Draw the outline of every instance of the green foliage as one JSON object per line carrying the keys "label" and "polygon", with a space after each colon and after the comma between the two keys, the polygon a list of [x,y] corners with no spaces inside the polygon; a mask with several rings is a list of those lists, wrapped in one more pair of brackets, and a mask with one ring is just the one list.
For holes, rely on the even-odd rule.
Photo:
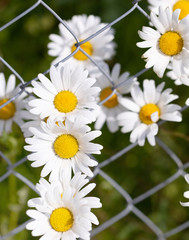
{"label": "green foliage", "polygon": [[[58,33],[58,20],[41,5],[33,11],[0,33],[0,54],[27,82],[38,75],[37,74],[48,69],[53,58],[47,55],[47,49],[48,37],[50,33]],[[174,162],[166,155],[160,147],[152,147],[147,144],[143,147],[136,147],[126,154],[107,166],[103,170],[123,187],[134,198],[145,192],[174,174],[178,170]],[[188,209],[181,207],[178,201],[185,201],[181,194],[189,188],[182,177],[137,205],[153,222],[165,232],[188,220],[189,215]],[[147,19],[136,9],[134,12],[114,26],[116,30],[115,39],[117,43],[117,53],[113,60],[108,63],[112,66],[117,62],[121,63],[123,72],[128,70],[132,75],[144,68],[144,61],[140,58],[144,50],[136,47],[139,37],[137,31],[149,23]],[[27,200],[37,195],[18,179],[12,175],[0,184],[0,236],[5,234],[28,219],[25,213],[27,206]],[[131,1],[119,0],[79,0],[55,0],[46,2],[62,19],[70,19],[73,15],[87,13],[101,16],[103,22],[109,22],[120,16],[132,6]],[[157,238],[153,232],[138,218],[134,214],[130,214],[92,239],[99,240],[129,240],[133,239],[142,240],[152,240]],[[174,123],[166,123],[160,127],[159,137],[182,159],[183,163],[188,161],[189,126],[188,121],[189,114],[187,110],[183,115],[183,120],[182,124]],[[97,214],[101,224],[117,214],[125,208],[127,204],[123,197],[105,180],[98,176],[94,180],[97,184],[97,188],[93,191],[93,195],[100,197],[104,208],[93,211]],[[13,134],[3,134],[0,139],[0,150],[14,163],[28,154],[23,150],[24,139],[19,128],[14,125]],[[129,144],[129,135],[119,132],[111,135],[106,126],[102,130],[103,134],[97,141],[104,146],[101,156],[97,157],[100,162],[109,157]],[[5,0],[0,2],[0,27],[25,10],[35,2],[35,0],[15,1]],[[33,169],[28,161],[14,169],[36,184],[39,179],[41,169]],[[167,87],[171,86],[180,97],[179,104],[183,105],[188,95],[187,86],[177,87],[168,78],[163,77]],[[30,232],[25,230],[9,239],[11,240],[28,239],[35,239]],[[140,83],[145,78],[155,79],[157,83],[162,81],[150,70],[139,78]],[[185,240],[189,238],[189,234],[186,230],[169,239],[176,239]],[[0,175],[7,171],[7,164],[0,156]],[[0,62],[0,70],[8,76],[11,72]],[[146,2],[142,1],[140,5],[147,10]]]}

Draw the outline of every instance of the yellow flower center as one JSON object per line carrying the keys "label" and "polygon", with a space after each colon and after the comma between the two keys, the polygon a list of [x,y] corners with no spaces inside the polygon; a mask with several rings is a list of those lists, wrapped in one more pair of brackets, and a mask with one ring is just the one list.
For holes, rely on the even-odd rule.
{"label": "yellow flower center", "polygon": [[[49,118],[49,116],[44,118],[44,122],[47,123],[47,121]],[[58,121],[56,121],[56,125],[59,126]],[[64,124],[65,127],[65,119],[62,123]]]}
{"label": "yellow flower center", "polygon": [[[91,56],[93,53],[93,47],[91,43],[90,42],[86,42],[84,43],[80,46],[87,54]],[[83,61],[88,59],[88,57],[83,53],[79,50],[76,54],[75,52],[74,58],[76,58],[78,60]],[[76,48],[75,44],[74,44],[71,49],[72,52],[76,50]]]}
{"label": "yellow flower center", "polygon": [[78,142],[76,138],[69,134],[63,134],[56,138],[55,142],[54,143],[54,150],[57,155],[62,158],[66,159],[71,158],[75,156],[79,149],[79,147]]}
{"label": "yellow flower center", "polygon": [[[111,95],[111,98],[106,101],[103,105],[108,108],[112,108],[118,105],[118,101],[117,96],[115,93],[112,97]],[[100,96],[100,100],[102,101],[106,98],[112,93],[112,89],[110,87],[106,87],[108,88],[105,88],[101,91]]]}
{"label": "yellow flower center", "polygon": [[181,52],[184,45],[183,38],[181,37],[179,33],[175,32],[168,31],[161,36],[159,40],[159,46],[161,51],[165,54],[169,56],[171,56],[179,54]]}
{"label": "yellow flower center", "polygon": [[65,232],[69,230],[72,226],[74,221],[72,212],[68,209],[63,207],[59,208],[58,208],[53,211],[50,216],[50,223],[53,229],[58,232]]}
{"label": "yellow flower center", "polygon": [[180,20],[187,16],[189,13],[189,1],[187,0],[180,0],[176,2],[173,7],[173,11],[175,11],[177,9],[181,9],[181,11],[179,17]]}
{"label": "yellow flower center", "polygon": [[59,111],[65,113],[67,113],[72,111],[76,108],[77,104],[78,103],[77,98],[74,93],[73,93],[69,91],[62,91],[60,92],[55,96],[54,101],[55,108]]}
{"label": "yellow flower center", "polygon": [[154,122],[151,119],[151,115],[156,112],[158,112],[158,116],[160,116],[160,110],[158,106],[154,104],[148,104],[144,105],[141,109],[139,113],[139,117],[142,122],[146,124],[151,124]]}
{"label": "yellow flower center", "polygon": [[[0,109],[0,119],[7,120],[13,117],[16,111],[16,108],[14,103],[12,102],[11,102],[5,106],[4,107]],[[1,100],[0,101],[0,106],[7,102],[10,99],[3,99]]]}

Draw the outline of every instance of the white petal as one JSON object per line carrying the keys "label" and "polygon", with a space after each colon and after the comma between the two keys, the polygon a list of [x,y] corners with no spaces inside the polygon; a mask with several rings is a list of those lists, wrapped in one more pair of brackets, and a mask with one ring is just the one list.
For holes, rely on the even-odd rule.
{"label": "white petal", "polygon": [[144,97],[143,93],[138,85],[134,85],[132,89],[131,90],[131,94],[135,102],[140,106],[144,106],[145,104]]}
{"label": "white petal", "polygon": [[130,136],[130,140],[132,143],[136,142],[138,138],[140,138],[141,135],[145,132],[148,127],[146,124],[141,124],[133,130]]}
{"label": "white petal", "polygon": [[176,112],[170,113],[165,113],[161,115],[161,119],[168,121],[170,121],[181,122],[182,120],[182,116],[180,112],[174,111]]}
{"label": "white petal", "polygon": [[186,174],[185,177],[186,182],[189,184],[189,174]]}
{"label": "white petal", "polygon": [[118,129],[118,124],[116,119],[111,117],[108,117],[107,120],[107,124],[108,128],[111,133],[116,133],[114,132],[118,131],[119,127]]}
{"label": "white petal", "polygon": [[15,75],[11,74],[9,77],[6,88],[6,94],[8,97],[10,93],[15,89],[16,79]]}
{"label": "white petal", "polygon": [[57,93],[57,91],[52,83],[46,76],[42,74],[38,74],[38,77],[41,82],[48,91],[49,91],[54,95],[58,94]]}
{"label": "white petal", "polygon": [[102,110],[97,118],[97,120],[96,120],[94,128],[97,129],[101,129],[103,126],[106,120],[106,116]]}
{"label": "white petal", "polygon": [[5,96],[5,90],[6,84],[5,77],[3,73],[0,73],[0,87],[1,85],[0,90],[0,98],[4,98]]}
{"label": "white petal", "polygon": [[184,196],[185,198],[189,198],[189,191],[185,191],[184,194]]}
{"label": "white petal", "polygon": [[154,103],[156,94],[155,84],[154,80],[144,80],[143,83],[144,94],[145,102],[148,103]]}
{"label": "white petal", "polygon": [[63,232],[61,240],[75,240],[77,236],[70,230],[69,231]]}
{"label": "white petal", "polygon": [[140,110],[140,108],[135,102],[128,98],[121,98],[120,101],[121,106],[122,105],[129,110],[136,112],[139,112]]}
{"label": "white petal", "polygon": [[188,98],[185,103],[188,107],[189,105],[189,98]]}
{"label": "white petal", "polygon": [[158,17],[152,12],[151,13],[150,17],[153,24],[158,30],[159,32],[163,34],[163,32],[164,34],[166,29],[165,28]]}
{"label": "white petal", "polygon": [[38,220],[45,221],[47,218],[45,215],[40,212],[39,212],[35,210],[27,210],[26,214],[30,217],[35,219]]}

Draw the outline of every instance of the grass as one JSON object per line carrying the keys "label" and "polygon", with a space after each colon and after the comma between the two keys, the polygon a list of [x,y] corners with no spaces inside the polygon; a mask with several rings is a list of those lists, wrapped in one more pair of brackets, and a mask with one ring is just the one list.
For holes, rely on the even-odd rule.
{"label": "grass", "polygon": [[[0,33],[0,55],[28,82],[39,73],[48,69],[53,58],[47,55],[47,49],[48,37],[50,33],[58,33],[58,22],[44,7],[40,6],[38,8]],[[134,198],[165,180],[176,172],[177,168],[172,159],[164,153],[160,147],[152,147],[145,143],[144,147],[136,147],[103,169],[106,173],[116,181]],[[157,193],[137,204],[138,208],[165,232],[188,220],[189,210],[180,206],[179,201],[185,201],[181,194],[189,188],[183,178],[178,179]],[[115,40],[117,44],[117,55],[108,63],[111,67],[118,61],[122,66],[122,72],[127,71],[134,74],[144,68],[144,62],[141,58],[143,51],[135,46],[139,39],[137,31],[149,23],[146,18],[137,10],[115,25]],[[28,219],[25,213],[27,206],[27,200],[37,195],[18,179],[11,175],[0,184],[0,235],[4,235]],[[118,17],[132,6],[131,1],[119,0],[107,0],[93,1],[83,0],[79,1],[73,0],[57,0],[53,1],[45,1],[64,19],[69,19],[76,14],[92,14],[101,16],[103,22],[109,22]],[[156,239],[154,234],[142,221],[133,214],[130,214],[93,238],[95,240],[116,239],[120,240],[143,239],[149,240]],[[189,113],[185,110],[182,123],[166,123],[160,127],[159,136],[181,159],[183,163],[188,162],[189,127],[188,122]],[[97,188],[93,191],[93,195],[100,197],[104,208],[94,211],[102,223],[114,216],[124,209],[126,205],[124,198],[116,191],[110,183],[98,175],[94,180],[97,184]],[[24,139],[20,129],[14,124],[12,134],[3,134],[0,138],[0,150],[14,163],[28,154],[23,149]],[[103,134],[96,141],[104,146],[101,156],[97,157],[100,163],[129,144],[129,135],[119,132],[111,134],[105,125],[102,130]],[[17,0],[11,1],[5,0],[0,3],[0,27],[4,24],[25,10],[36,1],[28,0],[23,1]],[[175,86],[169,78],[158,79],[151,69],[138,78],[141,83],[145,78],[153,79],[157,82],[166,81],[166,87],[172,87],[174,91],[181,98],[176,102],[183,106],[188,95],[188,89],[184,86]],[[15,169],[35,184],[39,179],[41,168],[33,169],[28,161]],[[31,236],[30,232],[25,230],[9,239],[9,240],[30,239],[38,239]],[[172,240],[178,239],[185,240],[189,239],[189,233],[187,229],[182,232],[170,238]],[[0,157],[0,175],[7,171],[7,163]],[[0,70],[8,76],[11,72],[0,62]],[[147,4],[144,0],[140,5],[147,10]]]}

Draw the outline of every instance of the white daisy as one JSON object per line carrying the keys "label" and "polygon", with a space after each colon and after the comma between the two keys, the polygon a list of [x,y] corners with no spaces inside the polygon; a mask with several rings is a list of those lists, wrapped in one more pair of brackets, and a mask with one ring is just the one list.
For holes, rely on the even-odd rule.
{"label": "white daisy", "polygon": [[[37,184],[37,188],[41,196],[41,197],[29,200],[28,205],[37,209],[35,210],[28,210],[26,214],[34,220],[26,225],[27,230],[32,230],[32,236],[41,236],[40,240],[46,239],[47,240],[58,240],[62,239],[69,240],[74,240],[80,237],[81,238],[86,240],[90,239],[90,232],[92,228],[92,223],[96,225],[99,224],[98,220],[95,215],[91,212],[91,208],[99,208],[103,205],[100,202],[99,198],[93,197],[86,197],[87,194],[92,191],[95,186],[94,182],[82,188],[88,182],[83,174],[77,173],[69,182],[63,178],[63,181],[57,181],[50,184],[44,179],[41,179],[39,184]],[[66,182],[66,188],[65,185],[65,180]]]}
{"label": "white daisy", "polygon": [[181,64],[186,67],[189,66],[189,27],[188,29],[189,21],[189,15],[183,19],[179,21],[179,16],[180,10],[178,9],[173,12],[173,14],[169,8],[164,9],[160,7],[159,12],[159,16],[156,16],[152,11],[150,17],[152,23],[157,30],[150,27],[143,27],[142,31],[139,31],[139,36],[145,41],[137,43],[137,46],[141,48],[151,48],[141,56],[145,59],[146,63],[145,67],[148,68],[153,67],[154,72],[160,77],[163,77],[164,72],[170,62],[172,63],[173,70],[174,72],[179,61],[181,61]]}
{"label": "white daisy", "polygon": [[148,0],[149,4],[150,4],[149,9],[155,13],[158,14],[159,12],[159,7],[161,7],[165,10],[168,6],[172,11],[175,11],[177,9],[181,9],[181,13],[180,14],[179,19],[183,19],[185,17],[189,14],[189,1],[187,0]]}
{"label": "white daisy", "polygon": [[[112,41],[114,37],[114,33],[113,29],[107,29],[97,36],[87,42],[82,44],[81,48],[89,55],[95,60],[99,63],[105,60],[110,60],[114,53],[115,44]],[[66,29],[62,23],[59,24],[60,35],[55,34],[51,34],[50,37],[51,42],[47,45],[49,49],[48,54],[52,56],[57,57],[52,63],[54,64],[60,61],[64,58],[70,54],[76,49],[75,44],[76,43],[75,39],[70,32]],[[101,18],[93,15],[88,16],[83,14],[84,15],[73,16],[71,20],[65,22],[71,29],[73,31],[80,41],[84,40],[91,35],[95,33],[106,25],[105,23],[101,23]],[[83,66],[89,70],[93,69],[95,66],[88,58],[88,57],[79,50],[73,57],[68,60],[68,63],[72,65],[74,64]]]}
{"label": "white daisy", "polygon": [[35,97],[31,96],[29,96],[29,97],[25,99],[24,104],[25,102],[25,109],[27,110],[25,116],[25,120],[27,121],[22,124],[21,129],[23,133],[25,138],[28,137],[30,137],[34,135],[29,131],[30,127],[40,128],[41,121],[46,121],[46,119],[41,120],[40,115],[35,115],[31,113],[30,112],[31,108],[28,104],[29,101],[30,103],[30,101],[35,99]]}
{"label": "white daisy", "polygon": [[139,85],[134,85],[132,89],[131,88],[131,93],[132,99],[125,99],[125,106],[131,111],[122,112],[118,117],[119,123],[122,127],[121,131],[124,133],[131,132],[130,139],[132,143],[137,141],[140,146],[144,145],[146,137],[151,145],[155,146],[155,136],[158,132],[158,125],[157,123],[159,119],[170,121],[180,122],[182,119],[181,113],[178,111],[182,108],[178,105],[169,103],[178,98],[178,96],[171,94],[172,90],[169,88],[162,91],[165,83],[162,83],[155,87],[155,80],[143,80],[143,93]]}
{"label": "white daisy", "polygon": [[[118,131],[118,128],[117,115],[122,112],[126,110],[125,106],[124,105],[124,101],[121,100],[125,98],[121,95],[124,94],[129,93],[130,90],[134,83],[136,83],[136,78],[128,80],[129,78],[129,74],[130,73],[126,72],[120,75],[120,71],[121,67],[120,64],[115,64],[112,70],[111,75],[108,65],[104,66],[105,68],[106,73],[110,76],[115,86],[125,81],[125,82],[122,86],[117,88],[115,93],[113,96],[100,106],[100,108],[96,112],[97,119],[95,123],[95,129],[101,129],[106,121],[107,123],[108,128],[112,133]],[[97,79],[96,86],[100,86],[101,90],[97,100],[102,101],[109,96],[112,92],[112,85],[105,75],[101,74]]]}
{"label": "white daisy", "polygon": [[28,104],[33,108],[29,111],[33,114],[40,115],[40,118],[43,119],[47,117],[56,121],[63,120],[67,118],[73,121],[78,117],[88,118],[90,122],[95,121],[95,117],[91,110],[98,108],[95,98],[101,88],[96,87],[92,87],[96,80],[88,77],[88,71],[83,69],[82,67],[78,67],[71,70],[68,64],[64,65],[60,64],[56,69],[53,65],[50,69],[50,76],[51,80],[42,74],[38,75],[40,82],[34,81],[32,83],[33,87],[33,91],[40,99],[31,100]]}
{"label": "white daisy", "polygon": [[[32,127],[39,129],[41,128],[41,123],[42,121],[47,123],[49,117],[47,117],[43,119],[40,118],[40,115],[35,115],[31,113],[30,112],[31,108],[28,104],[30,101],[35,99],[35,97],[31,96],[27,98],[26,98],[24,102],[25,102],[25,107],[27,111],[25,113],[25,120],[27,120],[21,127],[21,129],[23,132],[25,138],[33,136],[33,134],[30,130],[31,126]],[[84,124],[88,124],[91,122],[87,119],[83,119],[82,123],[83,122]]]}
{"label": "white daisy", "polygon": [[175,65],[174,72],[172,66],[170,65],[169,69],[171,69],[168,73],[167,71],[167,76],[173,80],[176,85],[180,85],[183,84],[187,86],[189,86],[189,67],[187,67],[187,68],[182,65],[182,61],[178,61],[177,65]]}
{"label": "white daisy", "polygon": [[57,179],[59,175],[59,172],[71,171],[71,167],[73,169],[74,173],[80,171],[84,173],[89,176],[93,176],[92,172],[89,168],[97,165],[97,162],[89,157],[89,154],[100,154],[100,150],[102,149],[102,145],[97,144],[89,142],[102,134],[100,131],[90,131],[91,129],[86,125],[84,125],[80,118],[73,123],[68,120],[67,119],[64,123],[60,121],[57,123],[52,122],[48,119],[47,123],[41,121],[41,129],[31,128],[30,129],[34,136],[34,138],[26,138],[26,143],[30,144],[29,146],[25,146],[25,149],[34,153],[28,155],[28,159],[33,162],[31,167],[37,167],[45,165],[41,173],[42,178],[46,176],[51,172],[50,181],[53,179]]}
{"label": "white daisy", "polygon": [[[3,131],[10,132],[12,128],[12,123],[14,122],[21,127],[24,122],[23,120],[25,117],[24,103],[23,100],[25,96],[26,98],[26,93],[23,92],[22,94],[13,101],[8,104],[2,108],[0,108],[0,135],[1,135]],[[15,75],[11,74],[8,79],[7,84],[6,83],[5,77],[3,73],[0,73],[0,106],[5,103],[11,98],[17,95],[20,90],[21,90],[19,86],[15,87],[16,85],[16,79]]]}
{"label": "white daisy", "polygon": [[[189,206],[189,202],[180,202],[181,205],[185,207],[188,207]],[[185,198],[189,199],[189,191],[185,191],[184,194],[183,194]],[[189,174],[186,174],[185,177],[186,182],[189,184]]]}

